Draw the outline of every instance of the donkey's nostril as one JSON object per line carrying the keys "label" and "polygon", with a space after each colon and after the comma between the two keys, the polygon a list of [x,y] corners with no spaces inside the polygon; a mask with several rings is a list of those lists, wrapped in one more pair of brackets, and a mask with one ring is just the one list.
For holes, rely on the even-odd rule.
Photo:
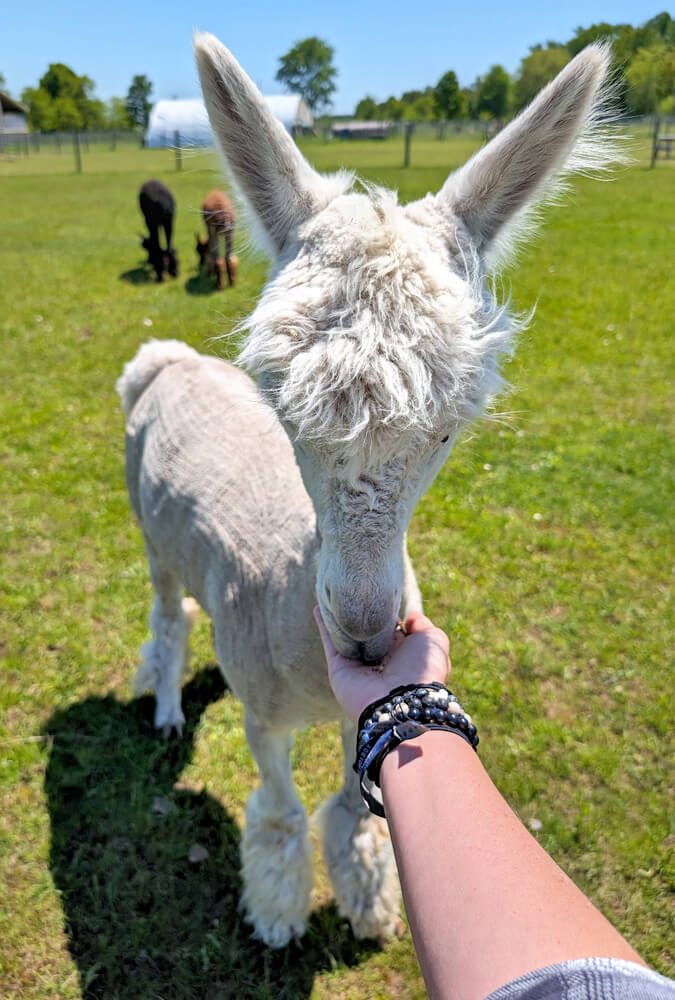
{"label": "donkey's nostril", "polygon": [[331,599],[332,597],[330,588],[327,584],[325,585],[324,586],[324,591],[326,599],[327,604],[331,605]]}

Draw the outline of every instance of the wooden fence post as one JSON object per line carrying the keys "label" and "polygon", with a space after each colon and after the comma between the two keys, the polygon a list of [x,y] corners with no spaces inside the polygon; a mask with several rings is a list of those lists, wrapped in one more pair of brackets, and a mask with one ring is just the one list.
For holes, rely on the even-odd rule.
{"label": "wooden fence post", "polygon": [[182,168],[182,161],[180,141],[180,133],[176,130],[174,133],[175,163],[175,169],[179,172]]}
{"label": "wooden fence post", "polygon": [[653,168],[657,159],[658,151],[658,138],[660,127],[660,116],[657,114],[655,118],[652,147],[652,154],[650,167]]}
{"label": "wooden fence post", "polygon": [[414,122],[407,122],[405,125],[405,134],[404,167],[405,168],[409,167],[410,163],[410,148],[412,135],[414,128]]}
{"label": "wooden fence post", "polygon": [[75,159],[75,166],[77,174],[82,172],[82,165],[80,143],[80,136],[78,131],[73,134],[73,144]]}

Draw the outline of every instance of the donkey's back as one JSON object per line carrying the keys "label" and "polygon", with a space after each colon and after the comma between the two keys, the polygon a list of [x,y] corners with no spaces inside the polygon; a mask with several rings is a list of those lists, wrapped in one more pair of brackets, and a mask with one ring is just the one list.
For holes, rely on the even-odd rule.
{"label": "donkey's back", "polygon": [[[318,676],[311,666],[322,661],[312,617],[315,539],[314,512],[303,486],[287,436],[249,377],[224,361],[204,356],[178,341],[150,341],[128,365],[117,386],[126,414],[126,478],[132,505],[142,527],[156,595],[152,624],[156,639],[146,647],[137,685],[157,691],[157,725],[179,727],[182,721],[178,688],[185,665],[185,647],[190,623],[182,593],[185,588],[212,618],[218,660],[234,692],[258,715],[298,722],[337,715],[323,667]],[[168,662],[173,662],[165,700],[160,693]],[[170,656],[165,647],[176,647]]]}

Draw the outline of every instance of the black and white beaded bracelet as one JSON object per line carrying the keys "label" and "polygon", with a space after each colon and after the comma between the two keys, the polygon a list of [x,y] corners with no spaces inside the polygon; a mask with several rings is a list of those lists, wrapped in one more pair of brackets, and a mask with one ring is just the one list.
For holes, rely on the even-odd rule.
{"label": "black and white beaded bracelet", "polygon": [[431,730],[447,731],[458,735],[476,750],[479,742],[476,726],[451,691],[437,681],[426,684],[414,684],[397,687],[386,696],[367,706],[359,719],[355,762],[353,768],[359,776],[362,799],[372,813],[385,817],[383,806],[370,792],[366,786],[366,778],[379,787],[379,776],[382,763],[386,755],[402,743]]}

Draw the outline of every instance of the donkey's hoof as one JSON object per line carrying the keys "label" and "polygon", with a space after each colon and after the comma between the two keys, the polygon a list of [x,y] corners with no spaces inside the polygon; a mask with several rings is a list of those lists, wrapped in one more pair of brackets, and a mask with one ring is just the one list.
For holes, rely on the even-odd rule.
{"label": "donkey's hoof", "polygon": [[165,740],[169,740],[174,730],[178,738],[181,738],[183,734],[183,723],[178,723],[173,725],[169,724],[165,724],[162,728],[162,735]]}
{"label": "donkey's hoof", "polygon": [[376,939],[382,946],[394,936],[400,936],[403,926],[401,919],[401,893],[393,851],[386,821],[369,813],[359,805],[355,811],[346,798],[337,793],[318,810],[315,818],[321,837],[324,856],[340,913],[349,920],[355,937]]}
{"label": "donkey's hoof", "polygon": [[312,878],[311,851],[308,835],[306,814],[300,810],[284,815],[265,815],[259,806],[259,795],[254,791],[247,806],[247,821],[241,841],[242,870],[244,885],[242,900],[247,922],[254,926],[254,935],[272,948],[285,947],[292,938],[300,938],[304,934],[309,913]]}
{"label": "donkey's hoof", "polygon": [[270,948],[279,949],[287,946],[291,940],[300,940],[306,931],[306,917],[298,922],[293,920],[289,923],[287,917],[276,919],[272,918],[272,922],[266,922],[259,916],[255,918],[247,912],[245,918],[248,923],[252,924],[254,928],[252,936],[261,941]]}
{"label": "donkey's hoof", "polygon": [[164,738],[168,739],[174,730],[179,738],[182,736],[185,719],[180,703],[172,705],[162,705],[158,702],[155,713],[155,728],[161,731]]}

